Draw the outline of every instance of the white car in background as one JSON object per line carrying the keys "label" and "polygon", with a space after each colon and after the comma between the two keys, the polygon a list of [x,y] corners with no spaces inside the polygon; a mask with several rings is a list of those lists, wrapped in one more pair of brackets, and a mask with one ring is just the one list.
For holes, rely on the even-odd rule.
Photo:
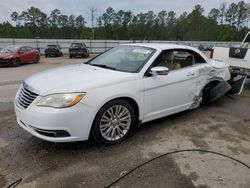
{"label": "white car in background", "polygon": [[[89,61],[87,64],[83,64],[68,66],[47,71],[37,74],[25,80],[17,93],[15,100],[15,108],[18,124],[27,131],[35,136],[48,141],[55,142],[65,142],[87,140],[91,135],[97,143],[107,144],[114,144],[122,141],[140,124],[175,113],[196,108],[203,102],[208,103],[218,98],[228,92],[239,94],[242,86],[235,88],[232,79],[230,82],[230,73],[227,64],[210,60],[200,51],[192,47],[180,45],[162,44],[129,44],[119,46],[111,49]],[[236,85],[242,84],[244,80],[239,80]]]}

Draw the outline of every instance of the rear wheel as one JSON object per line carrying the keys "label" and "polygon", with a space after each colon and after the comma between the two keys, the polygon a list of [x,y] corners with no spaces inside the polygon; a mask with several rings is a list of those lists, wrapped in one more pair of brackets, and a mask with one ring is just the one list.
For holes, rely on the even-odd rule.
{"label": "rear wheel", "polygon": [[73,56],[71,55],[69,55],[70,60]]}
{"label": "rear wheel", "polygon": [[91,134],[94,139],[97,143],[108,145],[115,144],[120,142],[127,138],[134,128],[135,127],[136,119],[135,111],[130,103],[124,100],[119,100],[119,99],[110,102],[103,106],[99,111],[96,116],[92,127]]}
{"label": "rear wheel", "polygon": [[20,66],[20,60],[17,58],[13,59],[11,62],[11,66],[16,67]]}
{"label": "rear wheel", "polygon": [[38,56],[36,56],[34,63],[37,63],[35,64],[39,63],[40,57]]}

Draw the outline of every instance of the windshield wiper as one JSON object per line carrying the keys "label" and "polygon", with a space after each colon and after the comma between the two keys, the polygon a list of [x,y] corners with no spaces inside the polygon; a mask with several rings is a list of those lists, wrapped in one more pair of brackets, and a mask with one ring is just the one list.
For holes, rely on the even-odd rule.
{"label": "windshield wiper", "polygon": [[116,68],[105,65],[101,64],[89,64],[91,65],[99,67],[113,70],[118,70]]}

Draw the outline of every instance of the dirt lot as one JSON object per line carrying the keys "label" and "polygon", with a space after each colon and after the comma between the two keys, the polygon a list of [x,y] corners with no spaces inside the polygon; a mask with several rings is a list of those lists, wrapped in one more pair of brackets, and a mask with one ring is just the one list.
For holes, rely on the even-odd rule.
{"label": "dirt lot", "polygon": [[[36,187],[105,187],[120,176],[121,172],[128,171],[134,167],[148,160],[165,153],[183,149],[202,149],[217,152],[238,159],[250,167],[250,80],[248,80],[241,96],[224,97],[210,106],[203,106],[199,109],[178,114],[145,124],[131,137],[123,143],[108,147],[98,146],[91,142],[84,142],[57,144],[43,141],[30,135],[17,125],[13,109],[13,98],[22,80],[35,73],[48,69],[65,65],[83,62],[83,59],[51,58],[46,59],[42,58],[40,64],[23,66],[15,68],[0,68],[0,187],[5,187],[20,178],[24,179],[17,187],[23,188]],[[186,187],[191,188],[195,187],[204,188],[212,187],[241,188],[250,188],[250,169],[240,163],[228,158],[216,154],[190,151],[164,156],[137,169],[117,183],[112,187]]]}

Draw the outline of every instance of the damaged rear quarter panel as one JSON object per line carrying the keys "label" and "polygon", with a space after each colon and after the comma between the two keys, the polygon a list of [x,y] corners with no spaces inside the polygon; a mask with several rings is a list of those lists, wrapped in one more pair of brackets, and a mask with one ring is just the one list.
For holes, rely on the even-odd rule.
{"label": "damaged rear quarter panel", "polygon": [[196,88],[193,94],[194,96],[193,104],[192,104],[190,108],[195,108],[199,106],[202,90],[206,87],[205,86],[211,82],[215,81],[224,82],[222,81],[227,81],[231,78],[230,73],[227,65],[221,62],[218,63],[214,61],[210,61],[209,63],[202,64],[198,64],[193,67],[196,69],[197,77]]}

